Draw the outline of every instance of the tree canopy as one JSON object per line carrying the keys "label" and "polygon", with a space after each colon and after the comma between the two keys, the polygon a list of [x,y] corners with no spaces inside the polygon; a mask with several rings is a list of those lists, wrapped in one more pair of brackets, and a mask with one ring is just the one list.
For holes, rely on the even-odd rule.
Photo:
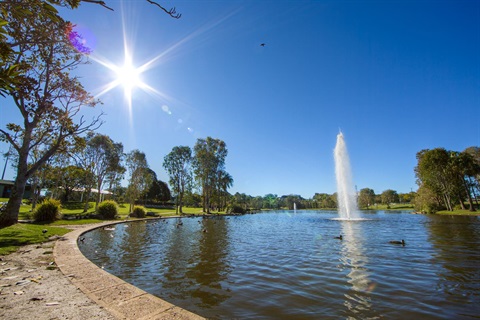
{"label": "tree canopy", "polygon": [[[78,78],[72,75],[72,71],[79,65],[86,63],[85,56],[73,46],[71,41],[78,36],[74,33],[68,33],[72,25],[52,13],[50,7],[39,5],[39,1],[31,0],[27,1],[10,1],[2,3],[2,19],[8,22],[2,26],[9,36],[2,40],[2,48],[8,47],[12,50],[4,55],[8,59],[2,60],[2,67],[6,70],[15,69],[15,79],[1,88],[12,99],[23,121],[16,123],[8,123],[5,129],[0,128],[0,139],[10,144],[17,153],[17,172],[15,184],[5,212],[0,217],[0,225],[5,226],[17,223],[18,213],[26,182],[53,154],[74,144],[78,135],[90,130],[98,128],[102,123],[99,116],[87,121],[81,114],[82,108],[95,106],[98,102],[85,91]],[[32,150],[40,147],[42,155],[34,162],[28,165],[28,158]],[[16,15],[20,9],[30,12],[21,16]]]}
{"label": "tree canopy", "polygon": [[465,209],[464,201],[468,201],[470,212],[475,210],[473,202],[479,189],[480,161],[474,156],[478,147],[472,147],[463,152],[451,151],[442,148],[428,149],[422,150],[416,154],[418,162],[415,168],[415,172],[418,184],[421,192],[418,204],[418,209],[430,211],[437,208],[443,208],[452,211],[456,202],[463,209]]}

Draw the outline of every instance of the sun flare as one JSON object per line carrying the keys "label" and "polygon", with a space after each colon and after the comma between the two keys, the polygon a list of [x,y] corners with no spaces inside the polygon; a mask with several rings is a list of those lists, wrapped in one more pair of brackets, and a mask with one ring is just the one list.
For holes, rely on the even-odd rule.
{"label": "sun flare", "polygon": [[134,67],[130,61],[125,61],[125,64],[121,67],[116,68],[115,72],[118,84],[123,86],[125,90],[131,90],[137,87],[142,86],[141,73],[139,69]]}

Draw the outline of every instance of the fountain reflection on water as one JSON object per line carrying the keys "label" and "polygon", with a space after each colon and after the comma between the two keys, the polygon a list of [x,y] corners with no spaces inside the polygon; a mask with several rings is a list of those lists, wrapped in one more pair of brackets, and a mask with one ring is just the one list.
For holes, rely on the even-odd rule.
{"label": "fountain reflection on water", "polygon": [[346,308],[346,318],[353,317],[357,318],[370,317],[374,314],[371,292],[375,287],[375,283],[369,279],[370,273],[367,267],[369,262],[363,246],[364,238],[360,224],[345,220],[341,222],[343,236],[342,247],[340,260],[348,278],[347,282],[351,285],[351,289],[344,293],[344,305]]}

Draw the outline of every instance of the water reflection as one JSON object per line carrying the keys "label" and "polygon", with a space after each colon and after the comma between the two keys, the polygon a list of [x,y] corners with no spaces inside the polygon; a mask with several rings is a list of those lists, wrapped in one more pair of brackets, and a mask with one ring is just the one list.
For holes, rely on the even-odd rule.
{"label": "water reflection", "polygon": [[364,319],[366,318],[371,319],[379,318],[372,315],[373,308],[372,299],[370,293],[376,286],[369,278],[370,274],[367,268],[368,260],[367,256],[364,251],[363,244],[365,240],[363,234],[361,226],[362,221],[349,221],[343,220],[341,224],[343,236],[341,255],[342,268],[347,272],[346,276],[350,279],[346,282],[352,286],[344,295],[345,298],[344,305],[347,308],[345,314],[348,319],[350,317]]}
{"label": "water reflection", "polygon": [[437,290],[443,291],[450,302],[459,309],[464,310],[466,306],[469,306],[469,312],[462,311],[462,314],[477,318],[480,313],[480,308],[478,304],[480,295],[480,285],[479,281],[480,277],[480,242],[479,221],[478,217],[473,217],[465,216],[461,217],[447,216],[440,217],[435,216],[430,218],[428,225],[428,229],[430,232],[429,239],[434,247],[437,249],[433,258],[437,264],[442,266],[438,274],[438,279]]}
{"label": "water reflection", "polygon": [[[90,259],[107,270],[143,289],[181,307],[211,319],[377,319],[470,319],[480,313],[480,263],[480,219],[460,217],[436,217],[403,213],[377,212],[372,219],[361,221],[343,221],[333,220],[337,212],[298,211],[295,215],[280,211],[239,217],[164,219],[157,222],[139,222],[116,226],[114,231],[96,230],[85,234],[85,241],[79,243],[82,252]],[[400,239],[406,239],[406,247],[388,243]],[[343,240],[333,238],[343,234]]]}
{"label": "water reflection", "polygon": [[228,225],[225,218],[211,218],[209,219],[184,219],[185,223],[180,227],[173,230],[170,243],[166,244],[168,248],[166,252],[164,280],[162,286],[170,292],[170,298],[181,301],[187,296],[192,298],[192,302],[199,307],[206,309],[219,305],[230,297],[229,291],[226,287],[226,280],[230,271],[228,255],[229,251]]}

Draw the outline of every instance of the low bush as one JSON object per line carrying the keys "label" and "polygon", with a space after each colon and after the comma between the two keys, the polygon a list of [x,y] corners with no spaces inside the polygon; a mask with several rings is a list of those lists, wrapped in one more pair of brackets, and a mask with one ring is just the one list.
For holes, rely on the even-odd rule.
{"label": "low bush", "polygon": [[226,208],[226,213],[229,214],[244,214],[246,212],[244,208],[238,205],[231,205]]}
{"label": "low bush", "polygon": [[135,206],[132,213],[131,214],[132,217],[140,218],[144,218],[146,215],[146,209],[142,206]]}
{"label": "low bush", "polygon": [[56,220],[60,219],[60,211],[61,205],[59,200],[49,198],[43,201],[36,209],[33,214],[33,217],[36,222],[52,222]]}
{"label": "low bush", "polygon": [[115,219],[118,214],[118,207],[116,202],[112,200],[107,200],[102,202],[101,202],[98,207],[97,213],[99,214],[102,219]]}

